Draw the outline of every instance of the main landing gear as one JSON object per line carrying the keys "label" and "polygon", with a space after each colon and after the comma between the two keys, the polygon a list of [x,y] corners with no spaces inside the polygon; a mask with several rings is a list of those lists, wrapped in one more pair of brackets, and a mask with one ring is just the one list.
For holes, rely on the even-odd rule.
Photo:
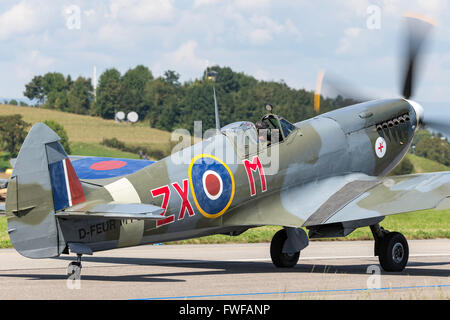
{"label": "main landing gear", "polygon": [[378,256],[381,267],[386,271],[393,272],[398,272],[403,271],[408,261],[409,255],[409,247],[406,238],[401,233],[384,230],[378,223],[370,227],[375,240],[375,256]]}
{"label": "main landing gear", "polygon": [[299,260],[300,252],[292,253],[283,253],[282,251],[284,244],[287,239],[287,233],[285,229],[281,229],[276,233],[272,239],[270,249],[271,258],[274,265],[279,268],[290,268],[295,266]]}
{"label": "main landing gear", "polygon": [[307,247],[309,243],[308,237],[305,231],[297,228],[285,227],[277,232],[272,239],[270,249],[271,258],[274,265],[279,268],[290,268],[294,267],[297,263],[300,255],[300,251]]}
{"label": "main landing gear", "polygon": [[[407,241],[401,233],[395,232],[390,232],[384,229],[378,224],[370,225],[370,227],[375,239],[375,256],[378,256],[381,267],[386,271],[391,272],[398,272],[403,271],[408,261],[409,255],[409,249]],[[308,238],[306,234],[302,229],[290,228],[287,227],[278,231],[272,239],[270,247],[271,258],[274,265],[279,268],[291,268],[295,266],[299,259],[300,253],[308,244]]]}

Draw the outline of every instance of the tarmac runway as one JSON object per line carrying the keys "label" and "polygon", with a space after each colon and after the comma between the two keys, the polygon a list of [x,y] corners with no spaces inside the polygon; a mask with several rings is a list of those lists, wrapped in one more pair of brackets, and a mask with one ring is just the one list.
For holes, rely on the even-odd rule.
{"label": "tarmac runway", "polygon": [[22,257],[13,249],[0,249],[0,300],[9,299],[242,299],[450,299],[450,239],[409,241],[410,258],[406,269],[400,273],[379,272],[378,258],[373,257],[373,241],[343,241],[336,242],[314,241],[302,252],[298,265],[291,269],[276,269],[270,259],[269,244],[179,245],[153,245],[128,248],[96,253],[92,256],[83,256],[82,278],[80,282],[67,281],[66,271],[68,263],[74,260],[74,255],[52,259],[34,260]]}

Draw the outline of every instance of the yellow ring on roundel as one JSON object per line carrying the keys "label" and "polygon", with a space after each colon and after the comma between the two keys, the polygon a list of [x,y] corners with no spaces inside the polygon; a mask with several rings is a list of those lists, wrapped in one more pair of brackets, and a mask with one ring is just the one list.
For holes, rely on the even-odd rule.
{"label": "yellow ring on roundel", "polygon": [[[212,155],[206,154],[199,154],[192,159],[189,168],[189,181],[194,200],[197,207],[203,216],[210,219],[219,217],[225,213],[231,204],[233,200],[235,192],[235,182],[234,177],[230,169],[223,161]],[[192,180],[192,168],[195,162],[201,158],[211,158],[222,164],[228,172],[230,176],[232,184],[232,191],[230,199],[225,207],[219,212],[215,214],[210,214],[204,211],[199,204],[195,194],[195,192]]]}

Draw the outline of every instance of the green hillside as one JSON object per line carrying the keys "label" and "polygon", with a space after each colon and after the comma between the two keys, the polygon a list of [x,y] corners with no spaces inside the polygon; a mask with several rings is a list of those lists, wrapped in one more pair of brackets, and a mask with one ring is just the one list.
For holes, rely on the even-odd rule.
{"label": "green hillside", "polygon": [[414,173],[436,172],[441,171],[450,171],[450,167],[444,165],[432,160],[421,157],[411,154],[407,154],[407,158],[411,161],[414,167]]}
{"label": "green hillside", "polygon": [[[53,120],[61,124],[65,129],[68,135],[73,155],[101,156],[131,158],[138,158],[138,155],[124,152],[100,145],[104,138],[111,138],[115,137],[126,144],[141,145],[157,150],[161,150],[165,153],[169,152],[171,133],[166,131],[151,128],[145,123],[138,123],[134,125],[127,123],[117,123],[113,120],[107,120],[97,117],[76,114],[47,109],[28,107],[24,107],[0,104],[0,116],[18,114],[22,115],[24,121],[33,124],[47,120]],[[1,161],[0,165],[5,165]]]}

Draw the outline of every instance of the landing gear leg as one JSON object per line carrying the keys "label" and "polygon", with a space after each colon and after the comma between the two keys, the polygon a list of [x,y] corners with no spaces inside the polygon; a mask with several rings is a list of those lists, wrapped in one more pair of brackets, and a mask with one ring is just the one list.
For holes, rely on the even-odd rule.
{"label": "landing gear leg", "polygon": [[80,280],[81,276],[81,267],[82,269],[81,260],[82,254],[77,254],[77,261],[71,262],[68,267],[67,272],[68,278],[72,280]]}
{"label": "landing gear leg", "polygon": [[288,253],[283,253],[283,247],[288,237],[287,234],[286,229],[281,229],[276,233],[272,239],[270,249],[271,258],[274,265],[279,268],[291,268],[295,266],[299,260],[300,252]]}
{"label": "landing gear leg", "polygon": [[406,238],[401,233],[384,230],[379,224],[370,226],[370,227],[375,239],[375,255],[379,257],[380,266],[386,271],[397,272],[403,271],[409,259],[409,247]]}

